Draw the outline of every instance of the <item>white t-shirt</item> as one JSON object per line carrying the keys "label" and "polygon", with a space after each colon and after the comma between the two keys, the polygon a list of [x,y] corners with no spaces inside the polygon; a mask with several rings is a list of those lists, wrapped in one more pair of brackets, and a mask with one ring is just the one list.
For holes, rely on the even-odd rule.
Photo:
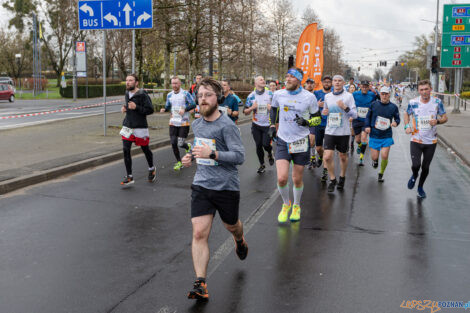
{"label": "white t-shirt", "polygon": [[317,100],[313,93],[311,93],[301,87],[300,89],[293,92],[291,92],[285,89],[279,90],[274,93],[272,101],[272,107],[278,108],[279,113],[279,128],[277,134],[277,136],[287,143],[291,143],[308,136],[310,132],[308,126],[299,126],[294,120],[297,115],[306,119],[310,119],[310,114],[315,114],[318,110],[318,105]]}
{"label": "white t-shirt", "polygon": [[[327,108],[329,111],[327,121],[327,125],[325,130],[325,134],[329,135],[340,136],[351,135],[349,120],[350,116],[354,119],[357,118],[357,112],[355,103],[353,95],[349,92],[343,91],[340,95],[335,95],[331,92],[325,95],[324,108]],[[337,105],[337,101],[342,100],[346,106],[350,108],[350,111],[347,113]]]}
{"label": "white t-shirt", "polygon": [[421,103],[421,97],[417,97],[417,98],[410,100],[407,109],[407,113],[410,117],[410,121],[412,129],[412,134],[411,141],[424,144],[432,144],[437,143],[437,131],[436,126],[431,126],[428,122],[432,119],[436,119],[438,115],[442,115],[446,113],[442,102],[439,98],[433,97],[430,98],[429,102],[425,103]]}
{"label": "white t-shirt", "polygon": [[260,126],[270,126],[269,117],[269,112],[267,108],[268,104],[270,104],[273,96],[271,91],[265,90],[261,95],[257,94],[255,90],[247,97],[246,106],[248,108],[252,106],[255,101],[256,101],[258,105],[258,109],[253,112],[253,123],[254,123]]}

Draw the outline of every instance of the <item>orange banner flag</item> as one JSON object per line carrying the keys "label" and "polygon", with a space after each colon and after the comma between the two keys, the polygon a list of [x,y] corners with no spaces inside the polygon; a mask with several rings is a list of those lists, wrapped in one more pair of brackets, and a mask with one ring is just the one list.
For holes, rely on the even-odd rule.
{"label": "orange banner flag", "polygon": [[303,85],[308,78],[313,78],[316,84],[316,89],[321,89],[321,80],[323,68],[323,30],[317,30],[317,23],[312,23],[305,28],[301,35],[297,46],[296,61],[296,66],[302,69],[305,74],[302,83]]}

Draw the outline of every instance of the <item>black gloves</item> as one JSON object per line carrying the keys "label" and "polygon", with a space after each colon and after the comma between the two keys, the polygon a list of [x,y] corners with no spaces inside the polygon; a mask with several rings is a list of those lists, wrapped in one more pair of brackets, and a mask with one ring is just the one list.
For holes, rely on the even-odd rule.
{"label": "black gloves", "polygon": [[296,113],[296,118],[293,120],[300,126],[308,126],[309,124],[309,122],[302,117],[299,117]]}
{"label": "black gloves", "polygon": [[276,128],[274,127],[270,127],[268,131],[268,134],[271,139],[274,139],[276,136]]}

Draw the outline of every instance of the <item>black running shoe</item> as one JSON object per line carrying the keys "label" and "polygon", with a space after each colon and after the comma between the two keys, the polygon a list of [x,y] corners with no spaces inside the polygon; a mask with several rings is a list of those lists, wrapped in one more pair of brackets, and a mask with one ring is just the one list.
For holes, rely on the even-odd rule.
{"label": "black running shoe", "polygon": [[273,158],[272,154],[269,154],[268,157],[268,159],[270,166],[273,166],[275,162],[274,158]]}
{"label": "black running shoe", "polygon": [[324,168],[323,171],[321,178],[321,182],[326,182],[328,179],[328,172],[326,168]]}
{"label": "black running shoe", "polygon": [[207,289],[207,284],[204,282],[197,280],[194,283],[193,288],[188,294],[188,299],[193,299],[207,301],[209,300],[209,295]]}
{"label": "black running shoe", "polygon": [[334,180],[331,180],[327,188],[327,191],[331,193],[332,192],[334,192],[337,182],[335,178]]}
{"label": "black running shoe", "polygon": [[134,182],[134,181],[132,176],[125,176],[123,180],[120,184],[122,185],[120,186],[127,186],[135,183]]}
{"label": "black running shoe", "polygon": [[265,171],[265,165],[261,165],[257,171],[258,174],[264,173]]}
{"label": "black running shoe", "polygon": [[345,177],[341,177],[340,175],[339,180],[337,187],[337,190],[342,190],[344,189],[345,181]]}
{"label": "black running shoe", "polygon": [[373,168],[378,168],[378,164],[379,164],[378,160],[374,161],[372,163]]}
{"label": "black running shoe", "polygon": [[322,158],[318,157],[320,158],[317,158],[317,163],[316,165],[319,169],[322,165],[322,160],[323,162]]}
{"label": "black running shoe", "polygon": [[154,166],[153,170],[149,170],[148,177],[148,181],[151,182],[155,182],[156,178],[156,169]]}
{"label": "black running shoe", "polygon": [[247,256],[248,252],[248,246],[243,236],[242,241],[240,244],[234,239],[236,247],[235,251],[240,260],[244,260]]}
{"label": "black running shoe", "polygon": [[383,175],[384,174],[379,173],[378,176],[378,182],[384,182]]}

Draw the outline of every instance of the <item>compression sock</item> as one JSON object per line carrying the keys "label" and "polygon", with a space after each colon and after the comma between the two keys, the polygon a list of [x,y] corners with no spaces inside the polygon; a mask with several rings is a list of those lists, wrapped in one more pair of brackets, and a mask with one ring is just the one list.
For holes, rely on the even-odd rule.
{"label": "compression sock", "polygon": [[378,173],[383,174],[384,174],[384,172],[388,164],[388,159],[384,160],[386,159],[382,159],[381,161],[380,172]]}
{"label": "compression sock", "polygon": [[281,186],[278,185],[278,189],[282,198],[284,204],[288,205],[290,204],[289,191],[289,184],[287,183],[286,185],[281,187]]}
{"label": "compression sock", "polygon": [[365,154],[366,149],[367,145],[367,142],[362,142],[360,146],[361,150],[361,153],[364,154]]}
{"label": "compression sock", "polygon": [[302,186],[298,188],[294,186],[293,188],[294,200],[294,205],[300,205],[301,196],[303,191],[304,186],[302,184]]}

